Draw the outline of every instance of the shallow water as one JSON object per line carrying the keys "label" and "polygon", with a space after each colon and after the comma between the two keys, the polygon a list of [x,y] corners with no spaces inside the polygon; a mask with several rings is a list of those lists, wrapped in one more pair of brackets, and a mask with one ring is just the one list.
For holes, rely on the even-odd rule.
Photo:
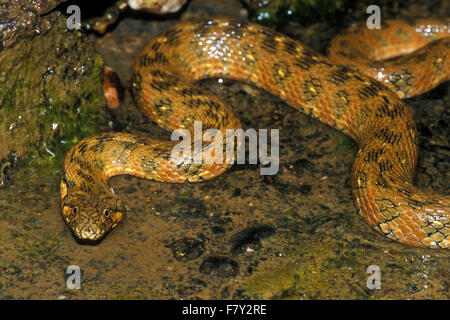
{"label": "shallow water", "polygon": [[[354,143],[342,134],[288,107],[277,98],[245,84],[209,80],[202,82],[204,87],[215,92],[235,106],[245,128],[280,128],[280,170],[277,175],[262,177],[256,165],[236,165],[227,173],[213,180],[197,184],[165,184],[126,176],[116,177],[110,183],[127,204],[128,212],[124,223],[112,232],[97,246],[80,245],[74,239],[59,215],[59,185],[60,171],[52,169],[19,168],[11,172],[11,184],[5,189],[0,189],[0,298],[51,299],[115,299],[119,298],[180,299],[276,298],[321,299],[396,299],[449,299],[450,252],[444,251],[410,248],[384,238],[367,226],[355,212],[349,184],[350,172],[356,150]],[[426,95],[406,101],[419,127],[421,154],[417,179],[417,185],[442,193],[448,193],[449,151],[449,118],[450,84],[446,83]],[[127,18],[122,20],[110,33],[100,38],[93,36],[106,64],[116,69],[124,84],[128,84],[135,55],[151,35],[173,24],[175,20],[158,22]],[[128,132],[140,132],[168,139],[169,135],[144,119],[134,107],[128,92],[121,109],[114,112],[115,128]],[[66,270],[72,264],[81,268],[81,290],[68,290]],[[375,264],[381,271],[381,289],[370,290],[367,286],[367,267]],[[302,40],[324,26],[316,26],[300,32]],[[318,50],[323,49],[318,40],[309,40],[308,44]],[[329,38],[331,30],[326,30],[323,38]],[[239,7],[229,6],[230,14]]]}

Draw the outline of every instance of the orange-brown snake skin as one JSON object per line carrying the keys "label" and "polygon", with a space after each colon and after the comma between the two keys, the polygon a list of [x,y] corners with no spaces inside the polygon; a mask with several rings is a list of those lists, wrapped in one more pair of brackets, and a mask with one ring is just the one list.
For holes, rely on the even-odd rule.
{"label": "orange-brown snake skin", "polygon": [[[340,130],[357,142],[359,148],[351,174],[352,190],[358,214],[369,224],[386,237],[411,246],[437,248],[449,248],[450,197],[425,193],[412,185],[418,157],[417,134],[415,123],[408,109],[400,98],[421,94],[450,78],[450,41],[447,25],[431,21],[419,21],[413,24],[397,21],[387,21],[381,30],[352,28],[332,41],[329,58],[319,55],[298,42],[272,30],[255,24],[225,19],[217,19],[208,21],[180,23],[151,40],[137,57],[131,82],[134,99],[144,114],[169,132],[180,127],[192,130],[194,121],[202,121],[203,128],[233,129],[242,127],[231,107],[216,96],[198,87],[195,81],[206,78],[226,78],[250,83],[280,97],[288,104]],[[77,239],[99,240],[123,219],[124,205],[108,185],[108,178],[124,174],[166,182],[194,182],[210,179],[226,171],[230,164],[219,164],[204,160],[198,164],[186,161],[176,164],[171,156],[171,150],[177,142],[165,141],[124,133],[106,133],[82,139],[66,156],[64,176],[61,183],[61,210],[64,219]],[[438,27],[420,29],[420,25],[431,25]]]}

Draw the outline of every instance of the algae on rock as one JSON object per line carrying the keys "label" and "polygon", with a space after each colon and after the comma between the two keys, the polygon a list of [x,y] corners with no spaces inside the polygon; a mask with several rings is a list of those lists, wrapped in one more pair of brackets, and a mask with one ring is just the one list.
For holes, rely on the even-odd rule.
{"label": "algae on rock", "polygon": [[41,163],[54,158],[56,154],[65,152],[72,145],[82,138],[95,132],[100,124],[106,122],[105,103],[101,87],[101,80],[103,61],[91,42],[80,30],[66,30],[66,17],[57,10],[39,17],[38,10],[27,0],[6,1],[0,0],[0,161],[13,153],[19,156],[27,155]]}

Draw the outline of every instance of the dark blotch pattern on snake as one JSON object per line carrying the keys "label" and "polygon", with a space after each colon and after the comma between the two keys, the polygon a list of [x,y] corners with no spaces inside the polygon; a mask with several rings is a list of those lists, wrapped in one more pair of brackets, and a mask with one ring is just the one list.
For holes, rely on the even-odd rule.
{"label": "dark blotch pattern on snake", "polygon": [[[416,27],[399,21],[389,21],[386,28],[381,30],[349,29],[347,33],[333,40],[329,58],[320,55],[288,37],[256,24],[220,19],[200,22],[184,22],[173,27],[151,40],[137,57],[131,83],[135,101],[145,115],[169,131],[179,128],[192,129],[195,120],[202,121],[203,128],[219,128],[225,138],[225,129],[241,128],[241,124],[230,106],[211,93],[206,92],[196,85],[198,79],[217,77],[247,82],[281,97],[290,106],[301,110],[342,131],[356,141],[359,147],[351,174],[352,188],[357,210],[367,223],[389,238],[411,246],[442,248],[449,248],[449,235],[450,197],[425,193],[412,185],[418,157],[417,132],[412,116],[400,98],[420,94],[449,79],[450,71],[450,39],[446,33],[433,30],[429,34],[417,33]],[[108,178],[124,174],[166,182],[195,182],[210,179],[225,172],[230,165],[203,162],[199,164],[185,162],[175,164],[171,158],[171,149],[179,142],[165,141],[124,133],[105,133],[83,139],[67,154],[61,186],[61,208],[64,219],[77,238],[95,240],[100,239],[121,221],[125,210],[122,202],[108,185]],[[426,21],[417,24],[430,24]],[[405,54],[397,58],[392,56]]]}

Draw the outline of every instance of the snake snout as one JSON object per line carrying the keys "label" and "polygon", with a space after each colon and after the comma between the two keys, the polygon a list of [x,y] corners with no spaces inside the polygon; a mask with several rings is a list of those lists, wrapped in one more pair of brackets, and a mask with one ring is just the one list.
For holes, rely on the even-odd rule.
{"label": "snake snout", "polygon": [[99,228],[94,225],[90,222],[87,222],[83,224],[82,223],[81,227],[77,227],[75,231],[76,235],[81,239],[86,240],[98,240],[101,238],[102,234],[99,229]]}

